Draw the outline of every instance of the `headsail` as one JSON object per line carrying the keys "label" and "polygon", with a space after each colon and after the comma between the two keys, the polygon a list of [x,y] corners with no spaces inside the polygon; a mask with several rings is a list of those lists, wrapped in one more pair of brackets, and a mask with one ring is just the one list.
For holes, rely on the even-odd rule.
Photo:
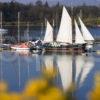
{"label": "headsail", "polygon": [[46,43],[53,42],[53,28],[47,20],[46,33],[45,32],[44,42]]}
{"label": "headsail", "polygon": [[72,44],[72,21],[70,16],[67,11],[65,7],[63,7],[63,9],[61,21],[60,26],[57,37],[56,41],[59,42],[69,43]]}
{"label": "headsail", "polygon": [[85,41],[94,41],[94,39],[90,32],[89,31],[86,27],[84,23],[82,21],[80,17],[79,16],[79,21],[81,26],[81,30]]}
{"label": "headsail", "polygon": [[76,32],[75,37],[75,44],[85,44],[87,42],[85,42],[80,30],[76,21],[75,19],[75,34]]}

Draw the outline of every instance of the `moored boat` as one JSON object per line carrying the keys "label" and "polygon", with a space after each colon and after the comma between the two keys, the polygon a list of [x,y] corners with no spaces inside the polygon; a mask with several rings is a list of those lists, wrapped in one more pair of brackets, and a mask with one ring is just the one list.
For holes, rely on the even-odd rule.
{"label": "moored boat", "polygon": [[46,43],[44,45],[45,51],[48,52],[71,52],[72,50],[71,51],[72,45],[72,22],[70,17],[65,7],[63,7],[63,9],[61,21],[60,26],[56,40],[57,41],[54,41],[53,36],[53,28],[47,21],[47,26],[45,35],[44,42],[46,39]]}
{"label": "moored boat", "polygon": [[45,52],[59,52],[74,53],[81,53],[89,51],[91,49],[92,49],[94,39],[90,32],[89,31],[86,27],[85,25],[79,17],[79,21],[81,26],[81,30],[80,30],[76,21],[75,21],[74,25],[75,23],[75,42],[73,42],[73,33],[72,24],[72,20],[65,7],[63,7],[62,16],[59,30],[55,41],[53,38],[53,29],[51,25],[50,26],[49,22],[47,22],[47,26],[45,35],[44,42],[46,39],[46,43],[44,44],[43,45],[44,49],[45,47]]}
{"label": "moored boat", "polygon": [[30,49],[26,43],[21,43],[23,44],[16,45],[12,45],[11,48],[13,50],[20,53],[21,52],[26,53],[30,51]]}

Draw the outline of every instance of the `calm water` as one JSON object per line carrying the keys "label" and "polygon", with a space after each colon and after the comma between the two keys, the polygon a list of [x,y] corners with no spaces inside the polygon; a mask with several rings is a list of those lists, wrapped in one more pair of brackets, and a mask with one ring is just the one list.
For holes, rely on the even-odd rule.
{"label": "calm water", "polygon": [[[75,55],[57,54],[48,54],[44,55],[42,54],[40,55],[36,54],[32,54],[27,56],[18,54],[13,52],[3,51],[5,52],[0,53],[0,80],[3,80],[7,82],[9,87],[9,90],[12,91],[22,91],[24,87],[28,80],[33,79],[33,80],[40,77],[42,73],[43,68],[44,69],[48,70],[49,66],[50,68],[50,65],[53,70],[55,66],[56,67],[58,71],[58,74],[55,79],[55,83],[58,87],[59,85],[64,92],[70,85],[72,81],[73,82],[76,84],[77,88],[76,94],[75,95],[77,96],[78,100],[86,100],[86,96],[89,91],[91,91],[92,88],[94,83],[94,77],[97,72],[100,72],[100,55],[95,54],[97,53],[92,53],[87,56],[83,54],[84,55]],[[100,29],[97,29],[93,28],[95,29],[90,29],[90,31],[99,36]],[[100,49],[100,45],[99,44],[94,47],[95,51],[96,50]]]}
{"label": "calm water", "polygon": [[[41,39],[39,38],[43,39],[45,34],[45,27],[41,28],[42,27],[34,27],[36,26],[32,27],[32,25],[29,30],[29,35],[28,33],[30,40],[37,39]],[[6,38],[12,41],[17,41],[17,36],[18,38],[17,32],[17,28],[11,27],[7,27],[9,35],[14,36],[12,40],[12,38]],[[96,27],[92,28],[90,26],[89,29],[91,33],[95,38],[100,37],[100,27]],[[27,31],[26,27],[23,27],[23,29],[22,27],[20,31],[21,35],[20,33],[21,37],[20,39],[23,40],[28,40],[27,33],[26,35]],[[56,29],[55,32],[55,37],[57,35],[58,31],[58,29]]]}

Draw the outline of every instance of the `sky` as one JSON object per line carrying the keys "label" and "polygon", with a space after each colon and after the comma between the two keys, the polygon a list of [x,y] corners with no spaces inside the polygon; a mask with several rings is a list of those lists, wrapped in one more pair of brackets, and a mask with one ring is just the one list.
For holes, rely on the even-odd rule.
{"label": "sky", "polygon": [[[61,4],[66,5],[64,4],[68,5],[72,5],[70,4],[75,5],[80,5],[84,3],[88,5],[100,5],[100,0],[40,0],[44,2],[47,1],[49,1],[47,2],[51,5],[55,4],[59,1]],[[22,3],[26,3],[25,4],[32,2],[30,3],[34,3],[38,0],[14,0]],[[12,0],[0,0],[0,2],[10,2]]]}

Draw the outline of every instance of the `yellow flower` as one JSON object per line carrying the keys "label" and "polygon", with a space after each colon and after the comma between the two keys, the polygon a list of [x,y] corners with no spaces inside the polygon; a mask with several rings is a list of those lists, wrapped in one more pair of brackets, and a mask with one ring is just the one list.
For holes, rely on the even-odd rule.
{"label": "yellow flower", "polygon": [[22,100],[21,97],[21,93],[12,93],[10,94],[11,100]]}
{"label": "yellow flower", "polygon": [[42,94],[39,96],[39,100],[64,100],[64,98],[63,94],[60,89],[59,89],[55,87],[53,87],[49,88],[46,92],[47,93]]}
{"label": "yellow flower", "polygon": [[95,85],[91,92],[89,94],[89,99],[92,100],[100,100],[100,74],[96,74],[95,79]]}
{"label": "yellow flower", "polygon": [[5,93],[0,93],[0,100],[11,100],[11,99],[8,93],[7,94]]}
{"label": "yellow flower", "polygon": [[48,84],[48,82],[44,79],[39,79],[41,80],[30,81],[27,85],[24,92],[26,96],[36,96],[41,92],[42,92],[47,88]]}
{"label": "yellow flower", "polygon": [[57,71],[58,70],[54,69],[54,67],[50,67],[49,65],[48,69],[44,69],[43,72],[44,76],[48,78],[53,78],[57,75]]}
{"label": "yellow flower", "polygon": [[0,92],[3,92],[7,91],[7,84],[6,83],[2,81],[1,83],[0,81]]}

